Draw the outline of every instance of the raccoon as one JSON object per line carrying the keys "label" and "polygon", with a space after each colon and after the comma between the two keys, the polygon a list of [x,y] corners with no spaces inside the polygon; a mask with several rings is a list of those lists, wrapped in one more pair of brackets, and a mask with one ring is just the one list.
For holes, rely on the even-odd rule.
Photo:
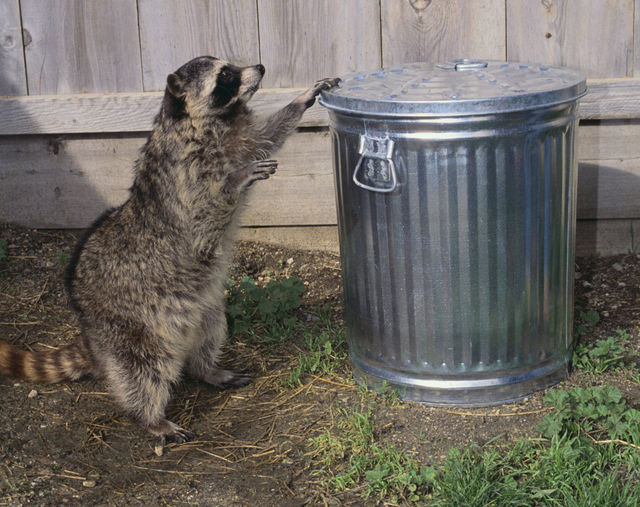
{"label": "raccoon", "polygon": [[152,434],[160,437],[163,445],[166,441],[182,443],[195,437],[193,433],[164,418],[169,399],[171,388],[185,370],[190,376],[221,388],[246,385],[252,380],[246,371],[227,371],[217,366],[227,334],[223,286],[234,241],[238,208],[252,183],[269,177],[277,169],[277,162],[268,158],[292,132],[305,110],[313,105],[321,90],[337,85],[339,78],[320,80],[281,110],[259,123],[246,104],[257,90],[266,69],[260,64],[241,68],[207,55],[192,60],[167,77],[165,95],[151,133],[135,165],[135,175],[128,199],[122,206],[106,211],[82,236],[70,260],[65,279],[72,307],[78,314],[82,332],[76,342],[49,352],[27,352],[0,341],[0,371],[16,378],[39,382],[57,382],[92,375],[103,380],[122,409]]}

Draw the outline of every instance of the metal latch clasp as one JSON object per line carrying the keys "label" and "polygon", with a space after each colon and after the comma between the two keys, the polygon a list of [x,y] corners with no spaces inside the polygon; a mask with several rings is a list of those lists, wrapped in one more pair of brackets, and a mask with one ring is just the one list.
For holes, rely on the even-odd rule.
{"label": "metal latch clasp", "polygon": [[435,65],[440,68],[447,69],[452,69],[458,71],[473,70],[477,70],[488,67],[488,63],[481,60],[471,59],[455,59],[439,64]]}
{"label": "metal latch clasp", "polygon": [[[361,156],[354,171],[353,178],[354,183],[360,187],[371,191],[385,193],[393,192],[396,188],[398,183],[396,169],[392,158],[395,144],[393,140],[386,138],[378,138],[370,137],[366,135],[360,135],[360,139],[358,152]],[[358,179],[358,175],[361,170],[367,179],[377,186],[374,186],[365,184]]]}

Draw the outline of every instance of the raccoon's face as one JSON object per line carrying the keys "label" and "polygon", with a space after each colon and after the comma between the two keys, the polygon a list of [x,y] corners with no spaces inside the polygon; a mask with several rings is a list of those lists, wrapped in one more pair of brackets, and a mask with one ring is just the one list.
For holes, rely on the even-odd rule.
{"label": "raccoon's face", "polygon": [[214,115],[221,115],[239,105],[247,102],[257,90],[265,71],[263,65],[258,65],[240,68],[218,59],[211,57],[200,57],[192,60],[167,77],[167,89],[165,95],[165,113],[174,117],[187,115],[193,117],[198,117]]}

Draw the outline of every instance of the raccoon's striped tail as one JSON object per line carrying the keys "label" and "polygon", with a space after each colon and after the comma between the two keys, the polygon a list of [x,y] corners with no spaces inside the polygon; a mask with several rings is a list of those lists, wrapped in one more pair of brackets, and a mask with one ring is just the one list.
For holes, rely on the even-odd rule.
{"label": "raccoon's striped tail", "polygon": [[0,372],[17,379],[43,383],[53,383],[68,380],[76,380],[92,372],[90,357],[82,341],[78,339],[70,344],[53,350],[33,352],[23,350],[0,340]]}

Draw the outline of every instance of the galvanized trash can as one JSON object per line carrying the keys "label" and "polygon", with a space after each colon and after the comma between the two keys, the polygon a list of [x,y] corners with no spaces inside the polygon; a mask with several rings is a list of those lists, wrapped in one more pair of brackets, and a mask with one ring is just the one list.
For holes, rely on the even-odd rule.
{"label": "galvanized trash can", "polygon": [[577,163],[574,154],[578,116],[577,100],[586,93],[585,75],[571,69],[495,61],[457,60],[440,64],[416,63],[377,72],[347,75],[339,87],[322,93],[321,104],[329,109],[333,151],[350,360],[356,381],[378,389],[388,383],[404,399],[430,403],[480,406],[518,399],[553,384],[565,376],[572,338]]}

